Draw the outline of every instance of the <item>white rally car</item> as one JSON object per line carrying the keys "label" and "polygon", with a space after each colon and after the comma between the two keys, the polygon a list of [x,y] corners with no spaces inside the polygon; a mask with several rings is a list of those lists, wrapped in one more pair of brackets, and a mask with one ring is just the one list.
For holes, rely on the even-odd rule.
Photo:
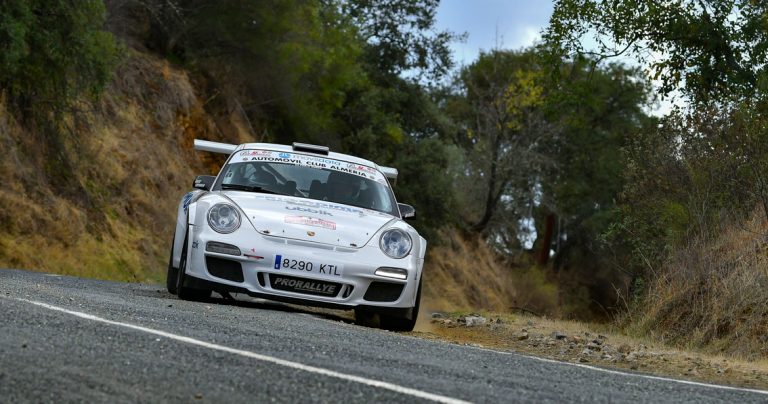
{"label": "white rally car", "polygon": [[206,299],[214,291],[226,296],[230,293],[241,293],[273,300],[317,306],[355,310],[356,316],[378,314],[382,328],[394,330],[412,330],[418,314],[426,241],[404,219],[415,216],[412,206],[397,203],[387,178],[396,179],[397,169],[379,166],[368,160],[329,151],[327,147],[296,143],[291,146],[262,143],[235,145],[195,140],[195,149],[228,154],[228,159],[217,176],[198,176],[193,183],[195,190],[184,195],[180,203],[168,270],[167,285],[169,292],[189,300]]}

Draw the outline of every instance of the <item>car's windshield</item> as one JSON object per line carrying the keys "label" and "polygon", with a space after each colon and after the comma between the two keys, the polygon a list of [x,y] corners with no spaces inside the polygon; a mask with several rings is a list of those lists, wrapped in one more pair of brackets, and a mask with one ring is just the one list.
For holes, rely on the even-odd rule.
{"label": "car's windshield", "polygon": [[261,192],[280,194],[338,203],[370,209],[394,215],[398,214],[394,196],[383,174],[374,168],[324,157],[294,153],[259,150],[245,150],[237,152],[224,167],[214,190],[235,190]]}

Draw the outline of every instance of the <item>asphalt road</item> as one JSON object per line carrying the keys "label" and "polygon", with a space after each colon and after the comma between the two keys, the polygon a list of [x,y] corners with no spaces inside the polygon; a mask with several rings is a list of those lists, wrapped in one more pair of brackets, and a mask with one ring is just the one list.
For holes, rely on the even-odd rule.
{"label": "asphalt road", "polygon": [[424,340],[343,322],[333,316],[312,314],[286,305],[246,299],[233,303],[218,298],[206,303],[180,301],[158,285],[118,283],[11,270],[0,270],[0,402],[377,402],[462,401],[489,402],[768,402],[768,395],[752,391],[689,384],[597,370],[507,353]]}

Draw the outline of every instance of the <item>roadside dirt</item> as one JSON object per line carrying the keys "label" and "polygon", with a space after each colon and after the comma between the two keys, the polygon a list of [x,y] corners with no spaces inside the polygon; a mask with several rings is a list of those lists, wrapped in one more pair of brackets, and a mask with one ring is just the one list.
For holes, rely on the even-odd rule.
{"label": "roadside dirt", "polygon": [[479,314],[455,313],[432,313],[428,311],[421,313],[416,329],[410,335],[421,338],[514,352],[556,360],[696,381],[750,388],[768,389],[768,360],[750,362],[734,358],[709,355],[672,348],[661,344],[630,337],[606,326],[567,321],[553,320],[527,315],[485,313]]}

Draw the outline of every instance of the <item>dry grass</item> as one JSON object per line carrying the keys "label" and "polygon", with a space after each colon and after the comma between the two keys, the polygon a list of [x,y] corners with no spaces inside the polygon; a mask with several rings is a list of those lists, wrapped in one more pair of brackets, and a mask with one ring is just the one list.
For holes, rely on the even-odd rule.
{"label": "dry grass", "polygon": [[[455,313],[439,319],[433,319],[430,312],[422,310],[417,328],[412,334],[420,338],[441,340],[456,343],[517,352],[566,362],[579,363],[698,381],[762,389],[768,388],[768,360],[746,361],[724,355],[715,355],[670,347],[652,338],[628,336],[620,328],[607,324],[598,324],[559,320],[521,314],[515,315],[504,313],[481,312],[490,321],[482,326],[468,327],[456,321],[466,313]],[[553,333],[562,334],[560,339],[553,337]]]}
{"label": "dry grass", "polygon": [[768,358],[768,254],[768,226],[762,214],[756,214],[753,220],[741,227],[730,227],[714,240],[699,240],[677,254],[663,271],[661,276],[650,285],[644,306],[630,312],[625,320],[628,331],[635,335],[647,335],[654,339],[683,348],[704,350],[711,353],[721,353],[733,357],[751,360]]}
{"label": "dry grass", "polygon": [[[45,169],[55,154],[40,148],[39,135],[12,119],[0,98],[0,155],[4,156],[0,164],[3,186],[0,190],[0,232],[0,267],[12,267],[98,278],[134,281],[161,280],[164,274],[177,203],[196,175],[214,173],[211,162],[192,149],[193,138],[221,139],[184,71],[172,67],[165,60],[142,54],[132,54],[118,70],[113,81],[98,105],[81,105],[82,112],[66,121],[74,134],[61,139],[65,155],[71,163],[74,172],[70,183],[63,189],[54,187],[56,173]],[[230,136],[243,136],[236,132]]]}
{"label": "dry grass", "polygon": [[443,236],[446,245],[430,249],[425,263],[424,306],[436,310],[446,311],[465,310],[487,310],[503,312],[518,309],[523,309],[542,314],[555,314],[558,310],[558,288],[552,283],[548,282],[544,273],[536,268],[524,269],[508,265],[489,248],[486,243],[476,236],[470,238],[461,235],[456,231],[448,231]]}

